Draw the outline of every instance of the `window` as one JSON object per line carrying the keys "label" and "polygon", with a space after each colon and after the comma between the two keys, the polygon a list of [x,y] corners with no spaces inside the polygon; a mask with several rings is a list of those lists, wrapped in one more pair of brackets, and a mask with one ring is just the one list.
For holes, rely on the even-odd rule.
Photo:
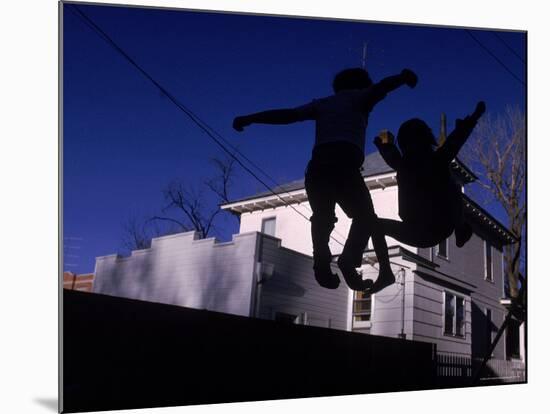
{"label": "window", "polygon": [[493,280],[493,273],[492,252],[492,247],[489,242],[485,241],[485,273],[485,279],[492,282]]}
{"label": "window", "polygon": [[515,319],[511,319],[508,326],[506,330],[506,335],[505,339],[506,347],[506,356],[508,360],[513,358],[518,359],[521,357],[520,352],[520,335],[521,323]]}
{"label": "window", "polygon": [[355,322],[365,322],[370,321],[371,317],[371,313],[372,301],[371,297],[372,296],[360,291],[356,291],[355,294],[353,306],[353,313]]}
{"label": "window", "polygon": [[492,310],[487,308],[486,311],[486,351],[488,352],[491,346],[493,339],[493,331],[492,314]]}
{"label": "window", "polygon": [[446,239],[440,243],[435,247],[437,256],[444,258],[448,258],[448,239]]}
{"label": "window", "polygon": [[502,297],[507,297],[507,293],[506,295],[507,289],[507,278],[505,265],[504,254],[501,254],[501,262],[502,282]]}
{"label": "window", "polygon": [[455,329],[455,335],[460,336],[464,336],[464,328],[463,330],[464,322],[464,298],[458,297],[457,296],[455,300],[456,302],[456,306]]}
{"label": "window", "polygon": [[452,335],[453,333],[453,324],[455,312],[454,305],[454,301],[455,297],[451,294],[445,292],[445,314],[444,333]]}
{"label": "window", "polygon": [[444,334],[462,337],[465,337],[464,329],[465,317],[465,300],[464,298],[448,292],[444,292]]}
{"label": "window", "polygon": [[276,218],[274,217],[270,217],[272,218],[267,218],[262,220],[262,225],[261,232],[268,235],[275,236],[275,232]]}

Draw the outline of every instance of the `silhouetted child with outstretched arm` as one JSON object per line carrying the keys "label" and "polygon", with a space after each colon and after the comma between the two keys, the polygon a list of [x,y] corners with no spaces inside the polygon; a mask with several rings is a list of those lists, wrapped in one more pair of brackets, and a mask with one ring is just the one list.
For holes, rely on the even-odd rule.
{"label": "silhouetted child with outstretched arm", "polygon": [[314,119],[316,125],[315,144],[305,177],[305,188],[312,211],[311,224],[315,279],[324,288],[335,289],[340,285],[339,277],[332,273],[330,265],[332,257],[329,245],[330,235],[336,222],[335,207],[337,202],[352,222],[348,237],[338,261],[338,265],[350,289],[362,291],[372,287],[372,280],[363,280],[355,269],[361,265],[363,253],[371,235],[380,266],[379,276],[375,285],[386,286],[396,280],[391,269],[384,235],[377,227],[377,218],[370,195],[361,173],[361,168],[364,160],[365,134],[369,115],[375,105],[385,98],[386,94],[404,85],[415,87],[418,78],[412,71],[405,69],[400,74],[388,77],[374,84],[365,70],[360,68],[342,70],[333,80],[334,95],[315,100],[297,108],[271,110],[235,118],[233,126],[238,132],[252,123],[275,124],[287,124]]}
{"label": "silhouetted child with outstretched arm", "polygon": [[442,146],[434,150],[436,143],[434,135],[425,122],[419,119],[412,119],[402,124],[397,135],[399,149],[394,145],[392,134],[385,132],[375,138],[374,142],[387,164],[397,172],[399,212],[402,222],[388,219],[379,219],[383,232],[397,240],[412,246],[425,248],[434,246],[445,240],[454,230],[457,247],[461,247],[472,237],[472,229],[464,219],[462,195],[461,187],[451,176],[450,165],[470,135],[485,110],[485,102],[479,102],[473,114],[467,116],[463,119],[457,119],[455,129],[447,138]]}

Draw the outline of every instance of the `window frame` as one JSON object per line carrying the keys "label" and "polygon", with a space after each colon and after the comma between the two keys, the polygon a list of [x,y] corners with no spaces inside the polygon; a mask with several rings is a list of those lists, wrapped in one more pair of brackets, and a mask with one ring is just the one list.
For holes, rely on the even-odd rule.
{"label": "window frame", "polygon": [[[492,328],[493,322],[493,309],[488,307],[487,306],[485,310],[486,326],[487,331],[486,334],[486,342],[487,340],[485,353],[487,353],[494,339],[494,332]],[[491,353],[491,357],[494,357],[494,353],[495,352]]]}
{"label": "window frame", "polygon": [[502,286],[502,296],[503,298],[506,297],[506,284],[507,282],[506,277],[506,273],[505,264],[506,266],[505,259],[504,255],[505,253],[503,248],[503,250],[501,253],[501,266]]}
{"label": "window frame", "polygon": [[449,238],[447,238],[444,240],[445,246],[445,254],[442,254],[440,251],[439,246],[444,242],[438,243],[438,244],[434,246],[435,254],[438,257],[444,259],[448,261],[449,259]]}
{"label": "window frame", "polygon": [[[352,312],[352,322],[354,327],[366,327],[371,326],[373,316],[374,296],[375,295],[371,295],[367,298],[361,299],[357,299],[357,295],[361,293],[357,291],[353,291]],[[370,308],[368,311],[358,312],[355,311],[355,306],[356,302],[366,302],[370,300]],[[370,315],[368,320],[360,320],[356,319],[356,316],[366,315]]]}
{"label": "window frame", "polygon": [[[467,302],[466,297],[453,291],[443,290],[442,293],[443,297],[443,301],[442,305],[443,309],[442,314],[442,333],[444,336],[462,339],[466,340],[466,306]],[[453,296],[452,308],[453,306],[452,327],[452,332],[446,332],[446,326],[447,316],[446,311],[447,295]],[[462,308],[462,319],[461,334],[457,334],[457,298],[461,299],[463,303]]]}
{"label": "window frame", "polygon": [[[466,310],[466,301],[465,297],[459,295],[455,295],[455,312],[453,324],[454,334],[454,336],[459,337],[465,337],[465,328],[466,322],[465,324]],[[457,317],[458,311],[458,300],[459,298],[462,302],[462,315],[460,331],[462,333],[457,333],[458,331],[458,322]]]}
{"label": "window frame", "polygon": [[[494,283],[494,262],[493,247],[488,240],[484,240],[484,255],[483,253],[484,259],[484,280],[485,280],[489,282]],[[487,252],[491,252],[489,253],[490,259],[490,276],[488,270],[489,269],[487,261]]]}
{"label": "window frame", "polygon": [[[510,322],[511,322],[507,327],[504,334],[505,354],[505,360],[522,360],[521,351],[521,335],[522,323],[516,319],[512,318]],[[509,352],[512,346],[510,344],[510,328],[517,328],[517,354]]]}
{"label": "window frame", "polygon": [[[262,218],[260,232],[269,236],[276,237],[276,232],[277,216],[275,215],[273,216],[271,216]],[[264,231],[265,227],[265,223],[269,221],[273,221],[274,222],[273,229],[273,234],[268,233]]]}

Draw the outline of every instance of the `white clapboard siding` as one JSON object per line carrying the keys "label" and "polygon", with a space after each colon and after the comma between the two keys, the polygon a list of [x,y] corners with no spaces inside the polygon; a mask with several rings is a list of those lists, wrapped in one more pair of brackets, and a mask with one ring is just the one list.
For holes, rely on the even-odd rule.
{"label": "white clapboard siding", "polygon": [[129,298],[201,309],[205,309],[246,316],[250,313],[257,233],[236,235],[231,242],[219,243],[212,239],[198,240],[196,232],[188,232],[153,239],[151,248],[133,252],[131,256],[123,258],[115,255],[98,257],[96,261],[94,292]]}
{"label": "white clapboard siding", "polygon": [[343,281],[338,289],[332,290],[323,288],[317,284],[312,270],[313,262],[311,257],[305,255],[280,246],[280,240],[263,234],[260,250],[260,259],[262,263],[273,265],[273,275],[261,285],[260,296],[259,316],[268,319],[272,319],[277,311],[301,317],[306,313],[305,320],[308,325],[327,327],[343,330],[347,330],[349,290]]}

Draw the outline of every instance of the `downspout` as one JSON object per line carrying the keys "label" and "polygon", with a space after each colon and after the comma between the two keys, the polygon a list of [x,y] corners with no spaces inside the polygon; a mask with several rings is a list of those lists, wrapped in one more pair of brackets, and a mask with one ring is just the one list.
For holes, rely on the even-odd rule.
{"label": "downspout", "polygon": [[404,268],[403,267],[398,271],[399,275],[401,288],[402,292],[401,309],[401,333],[397,336],[402,339],[406,339],[405,328],[405,278],[406,272]]}
{"label": "downspout", "polygon": [[260,316],[260,302],[262,289],[261,276],[261,262],[255,262],[255,275],[254,279],[255,289],[255,302],[254,317],[259,318]]}
{"label": "downspout", "polygon": [[252,280],[251,299],[251,304],[250,313],[252,317],[259,318],[260,304],[261,286],[260,282],[261,274],[261,267],[263,238],[261,233],[256,232],[256,237],[255,250],[253,258]]}

